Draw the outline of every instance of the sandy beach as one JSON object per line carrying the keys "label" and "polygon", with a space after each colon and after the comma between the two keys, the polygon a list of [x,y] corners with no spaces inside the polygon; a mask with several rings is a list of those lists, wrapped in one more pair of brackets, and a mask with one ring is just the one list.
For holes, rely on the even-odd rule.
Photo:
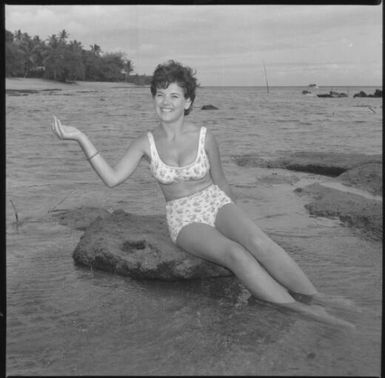
{"label": "sandy beach", "polygon": [[121,82],[95,82],[79,81],[71,83],[63,83],[56,81],[37,78],[6,78],[5,85],[6,83],[6,92],[13,93],[17,93],[18,90],[22,94],[24,90],[31,91],[52,91],[56,90],[61,91],[70,91],[72,90],[77,91],[81,89],[86,89],[88,90],[105,88],[128,87],[135,87],[135,85],[131,83]]}

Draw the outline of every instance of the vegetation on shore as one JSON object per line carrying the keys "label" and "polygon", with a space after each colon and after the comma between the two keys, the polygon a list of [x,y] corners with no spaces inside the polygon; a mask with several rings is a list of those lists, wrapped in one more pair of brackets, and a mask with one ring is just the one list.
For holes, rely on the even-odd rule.
{"label": "vegetation on shore", "polygon": [[126,54],[122,52],[104,53],[98,44],[90,45],[88,50],[83,47],[81,42],[74,40],[69,40],[69,35],[66,30],[62,30],[58,35],[53,34],[43,41],[38,35],[33,37],[19,30],[14,33],[6,30],[6,60],[5,65],[6,77],[41,78],[64,82],[79,81],[124,81],[139,85],[148,85],[152,76],[132,74],[134,70],[132,61],[126,58]]}

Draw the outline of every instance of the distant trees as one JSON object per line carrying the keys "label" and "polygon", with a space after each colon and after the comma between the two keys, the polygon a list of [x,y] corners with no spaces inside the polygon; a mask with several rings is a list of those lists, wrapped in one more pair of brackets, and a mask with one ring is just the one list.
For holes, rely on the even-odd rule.
{"label": "distant trees", "polygon": [[19,76],[24,75],[24,58],[23,54],[21,50],[17,45],[14,39],[14,35],[8,31],[6,31],[6,44],[5,49],[6,65],[6,76]]}
{"label": "distant trees", "polygon": [[86,50],[78,40],[68,41],[69,35],[66,30],[62,30],[58,35],[54,34],[50,36],[44,41],[38,36],[31,37],[27,33],[23,33],[19,30],[14,33],[6,30],[6,77],[40,77],[65,82],[77,80],[98,81],[125,81],[137,84],[148,84],[152,77],[144,75],[130,75],[133,70],[133,65],[123,52],[103,53],[101,49],[96,43]]}

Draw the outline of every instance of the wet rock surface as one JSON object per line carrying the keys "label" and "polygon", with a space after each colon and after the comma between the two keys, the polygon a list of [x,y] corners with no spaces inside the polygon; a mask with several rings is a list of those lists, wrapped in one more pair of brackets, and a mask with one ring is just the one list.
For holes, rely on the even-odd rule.
{"label": "wet rock surface", "polygon": [[312,201],[305,206],[311,215],[333,218],[339,218],[344,224],[363,231],[366,235],[375,239],[382,239],[383,222],[382,217],[382,155],[349,154],[337,153],[309,152],[298,152],[278,159],[269,161],[252,154],[233,157],[238,166],[249,167],[282,168],[290,170],[305,172],[332,177],[325,186],[319,182],[295,189],[296,193],[300,195],[308,194]]}
{"label": "wet rock surface", "polygon": [[342,183],[349,186],[356,187],[360,189],[365,190],[372,194],[377,195],[382,195],[383,191],[382,176],[382,163],[376,162],[371,163],[365,163],[350,169],[338,176],[338,180]]}
{"label": "wet rock surface", "polygon": [[75,263],[85,266],[139,279],[177,280],[232,276],[231,272],[224,268],[208,261],[200,259],[189,254],[172,243],[169,236],[164,215],[138,215],[127,213],[120,209],[110,214],[104,210],[92,208],[83,208],[68,211],[61,215],[61,223],[77,229],[84,226],[85,222],[92,221],[81,238],[73,253]]}
{"label": "wet rock surface", "polygon": [[307,203],[305,207],[311,215],[332,218],[338,218],[346,225],[359,230],[368,237],[378,240],[382,239],[383,226],[382,213],[382,201],[366,198],[356,194],[342,191],[324,186],[319,183],[313,183],[313,184],[294,190],[301,195],[307,194],[312,198],[311,202]]}
{"label": "wet rock surface", "polygon": [[93,221],[98,217],[102,219],[111,215],[107,210],[101,208],[87,207],[81,207],[74,209],[70,210],[62,209],[55,210],[51,212],[51,216],[58,221],[59,224],[64,225],[77,230],[84,231],[89,225]]}
{"label": "wet rock surface", "polygon": [[341,153],[315,152],[298,152],[273,160],[267,160],[260,157],[256,154],[252,154],[233,156],[233,159],[237,165],[244,167],[281,168],[296,171],[306,172],[335,177],[352,168],[369,163],[373,163],[382,164],[382,155],[349,154]]}

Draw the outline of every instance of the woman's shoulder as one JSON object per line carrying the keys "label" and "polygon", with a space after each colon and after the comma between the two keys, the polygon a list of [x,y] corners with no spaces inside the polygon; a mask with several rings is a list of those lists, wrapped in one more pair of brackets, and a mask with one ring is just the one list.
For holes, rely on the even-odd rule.
{"label": "woman's shoulder", "polygon": [[140,134],[134,138],[130,144],[129,149],[137,150],[139,152],[145,155],[150,155],[150,144],[148,136],[149,131],[145,131]]}
{"label": "woman's shoulder", "polygon": [[149,148],[148,132],[149,131],[143,132],[134,138],[130,144],[131,149],[132,148],[135,148],[141,150],[142,152],[146,152],[150,149]]}
{"label": "woman's shoulder", "polygon": [[212,131],[208,128],[207,128],[203,126],[202,128],[204,127],[205,129],[206,135],[206,139],[209,143],[213,143],[214,142],[215,144],[215,136]]}
{"label": "woman's shoulder", "polygon": [[155,127],[151,129],[146,130],[146,132],[144,134],[145,138],[146,136],[147,138],[150,133],[154,138],[160,138],[158,137],[162,136],[162,131],[160,127],[158,126]]}
{"label": "woman's shoulder", "polygon": [[148,131],[142,132],[137,136],[134,138],[134,142],[140,144],[146,143],[147,140],[148,142],[148,137],[149,129]]}

